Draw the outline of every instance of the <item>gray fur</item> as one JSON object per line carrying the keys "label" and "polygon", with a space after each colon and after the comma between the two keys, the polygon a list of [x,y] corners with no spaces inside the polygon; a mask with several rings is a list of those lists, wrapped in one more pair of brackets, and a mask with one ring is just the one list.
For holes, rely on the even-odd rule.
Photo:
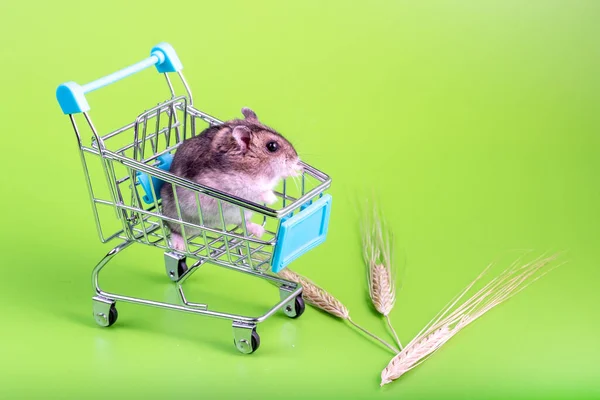
{"label": "gray fur", "polygon": [[[262,124],[252,110],[245,108],[241,110],[245,118],[231,120],[219,125],[209,127],[198,135],[186,140],[178,147],[172,162],[170,172],[178,176],[237,196],[250,201],[261,203],[278,181],[298,170],[298,155],[292,144],[276,131]],[[177,193],[183,220],[199,225],[198,213],[195,193],[179,187]],[[222,228],[217,203],[214,199],[204,195],[199,195],[201,208],[205,226]],[[161,190],[163,214],[179,220],[171,184],[165,184]],[[241,224],[240,208],[222,203],[226,224]],[[274,153],[267,151],[267,143],[275,140],[279,149]],[[174,234],[181,233],[180,224],[167,224]],[[186,235],[198,234],[186,228]],[[246,219],[250,219],[250,213],[246,213]]]}

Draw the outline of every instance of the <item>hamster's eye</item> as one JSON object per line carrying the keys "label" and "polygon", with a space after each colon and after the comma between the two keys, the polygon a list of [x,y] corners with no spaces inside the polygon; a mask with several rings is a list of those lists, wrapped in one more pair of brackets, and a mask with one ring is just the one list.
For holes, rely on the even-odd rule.
{"label": "hamster's eye", "polygon": [[277,151],[279,147],[277,142],[273,141],[267,143],[266,147],[269,152],[275,152]]}

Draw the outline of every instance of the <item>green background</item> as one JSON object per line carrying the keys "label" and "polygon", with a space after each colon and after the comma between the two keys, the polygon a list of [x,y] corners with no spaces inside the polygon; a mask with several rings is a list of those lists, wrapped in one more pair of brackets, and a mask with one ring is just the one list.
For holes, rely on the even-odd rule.
{"label": "green background", "polygon": [[[0,1],[0,108],[2,116],[2,244],[0,284],[0,398],[330,398],[545,398],[600,398],[599,194],[600,1],[307,1],[285,2],[211,1],[150,2],[109,0],[102,2],[70,1],[32,2]],[[259,326],[262,348],[250,357],[234,351],[229,322],[121,303],[119,322],[108,330],[96,326],[91,315],[90,269],[111,248],[97,241],[73,133],[53,94],[58,84],[65,81],[88,82],[146,57],[151,46],[162,41],[170,42],[180,55],[198,107],[222,119],[239,116],[242,105],[252,107],[264,121],[290,137],[305,160],[332,175],[334,204],[327,243],[295,262],[293,268],[326,287],[348,306],[355,320],[388,339],[386,328],[365,299],[365,282],[353,202],[359,190],[376,187],[406,261],[406,275],[392,317],[403,341],[408,342],[434,314],[490,261],[512,249],[568,250],[568,263],[460,333],[428,361],[390,386],[379,389],[379,375],[391,354],[341,322],[310,308],[298,321],[276,316]],[[117,127],[165,98],[164,82],[151,70],[89,95],[93,119],[101,131]],[[256,313],[271,305],[278,295],[269,285],[214,266],[196,274],[190,287],[196,299],[227,310]],[[114,262],[101,281],[110,288],[167,301],[175,299],[174,285],[165,277],[161,252],[135,245]]]}

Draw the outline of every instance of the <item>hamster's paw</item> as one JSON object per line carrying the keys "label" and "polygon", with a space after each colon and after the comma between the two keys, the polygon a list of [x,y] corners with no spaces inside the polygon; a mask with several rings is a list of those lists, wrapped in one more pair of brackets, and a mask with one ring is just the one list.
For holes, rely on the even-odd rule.
{"label": "hamster's paw", "polygon": [[265,231],[265,230],[263,226],[255,223],[249,222],[247,222],[246,226],[248,233],[252,234],[253,235],[257,238],[258,238],[262,237]]}
{"label": "hamster's paw", "polygon": [[263,193],[262,192],[261,199],[262,201],[267,204],[273,204],[277,202],[277,197],[273,191],[267,191]]}
{"label": "hamster's paw", "polygon": [[185,242],[182,236],[176,233],[171,233],[171,239],[172,247],[177,250],[185,252],[186,248],[185,247]]}

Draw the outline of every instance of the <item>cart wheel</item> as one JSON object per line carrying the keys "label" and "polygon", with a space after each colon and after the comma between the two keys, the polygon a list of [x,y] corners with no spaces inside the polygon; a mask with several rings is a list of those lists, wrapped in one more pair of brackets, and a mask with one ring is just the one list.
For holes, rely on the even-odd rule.
{"label": "cart wheel", "polygon": [[238,343],[234,338],[234,344],[237,349],[241,352],[245,354],[251,354],[257,350],[260,346],[260,337],[256,330],[257,329],[252,329],[251,336],[251,344],[250,349],[247,345],[247,341],[244,339],[241,340],[245,343]]}
{"label": "cart wheel", "polygon": [[253,330],[252,333],[252,352],[256,351],[259,348],[260,344],[260,337],[256,331],[257,330]]}
{"label": "cart wheel", "polygon": [[185,258],[178,261],[178,265],[177,268],[179,278],[180,276],[181,278],[188,269],[186,261],[186,259]]}
{"label": "cart wheel", "polygon": [[107,327],[111,326],[117,321],[118,317],[118,312],[116,308],[115,304],[112,304],[109,311],[109,319]]}
{"label": "cart wheel", "polygon": [[180,253],[172,251],[164,252],[164,257],[167,276],[173,281],[178,282],[187,271],[188,267],[186,261],[186,256]]}
{"label": "cart wheel", "polygon": [[304,313],[305,309],[305,303],[301,294],[295,298],[295,304],[294,302],[296,314],[293,318],[297,318],[301,316]]}
{"label": "cart wheel", "polygon": [[292,301],[291,300],[286,304],[284,306],[282,311],[286,315],[291,318],[297,318],[302,315],[305,309],[305,304],[301,293]]}
{"label": "cart wheel", "polygon": [[95,296],[93,299],[93,313],[95,320],[97,324],[103,327],[108,327],[112,325],[116,322],[118,318],[118,314],[114,300],[107,299],[100,296]]}

